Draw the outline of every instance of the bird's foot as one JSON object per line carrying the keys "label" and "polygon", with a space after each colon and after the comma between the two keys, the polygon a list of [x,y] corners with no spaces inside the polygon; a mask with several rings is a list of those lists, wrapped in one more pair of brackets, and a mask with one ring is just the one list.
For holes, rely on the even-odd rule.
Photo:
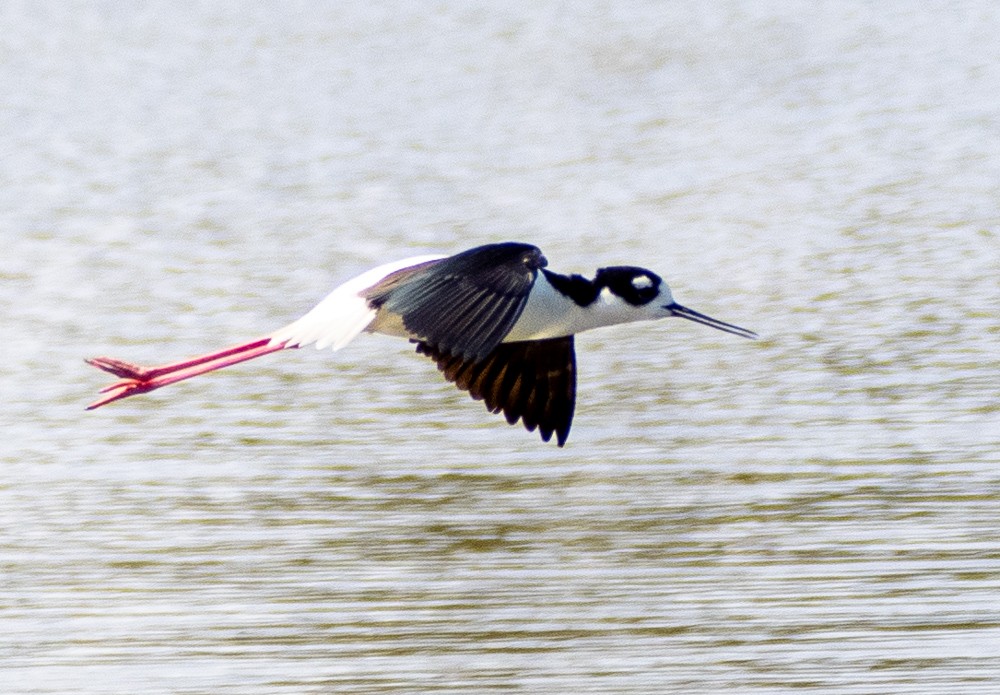
{"label": "bird's foot", "polygon": [[85,359],[86,363],[119,377],[120,380],[100,390],[104,397],[89,405],[87,409],[93,409],[122,398],[147,392],[156,388],[152,381],[157,374],[156,370],[144,367],[113,358],[103,357]]}
{"label": "bird's foot", "polygon": [[[145,381],[153,376],[151,369],[113,358],[106,357],[86,358],[86,363],[110,373],[123,379],[139,382]],[[117,386],[114,385],[103,390],[106,391]]]}
{"label": "bird's foot", "polygon": [[114,358],[102,357],[85,359],[86,363],[119,377],[118,381],[100,390],[105,396],[88,406],[88,410],[93,409],[122,398],[152,391],[167,385],[287,348],[285,342],[272,343],[269,335],[246,343],[185,360],[153,367],[140,366]]}

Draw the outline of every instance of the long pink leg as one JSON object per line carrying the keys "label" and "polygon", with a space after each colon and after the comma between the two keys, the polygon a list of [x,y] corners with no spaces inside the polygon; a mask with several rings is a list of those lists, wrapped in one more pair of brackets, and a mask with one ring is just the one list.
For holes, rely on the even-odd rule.
{"label": "long pink leg", "polygon": [[176,382],[285,349],[285,343],[270,344],[270,337],[264,337],[249,342],[183,361],[152,367],[143,367],[112,358],[102,357],[87,359],[87,363],[120,377],[120,381],[103,388],[100,393],[108,394],[86,407],[91,410],[123,398],[151,391]]}

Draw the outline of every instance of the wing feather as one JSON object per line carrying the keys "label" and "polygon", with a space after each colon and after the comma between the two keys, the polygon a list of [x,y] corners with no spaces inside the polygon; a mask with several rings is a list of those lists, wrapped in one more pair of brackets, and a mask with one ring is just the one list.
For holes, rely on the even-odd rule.
{"label": "wing feather", "polygon": [[476,400],[482,400],[491,413],[502,413],[511,425],[521,420],[528,431],[538,429],[543,440],[549,441],[554,432],[560,447],[566,444],[575,408],[576,368],[573,336],[535,341],[502,343],[480,361],[455,355],[424,341],[417,341],[417,352],[433,358],[445,377]]}
{"label": "wing feather", "polygon": [[413,338],[446,353],[473,360],[482,360],[498,346],[514,325],[523,310],[538,272],[547,263],[538,248],[527,244],[508,242],[477,247],[429,265],[391,285],[376,284],[363,294],[371,307],[398,315]]}

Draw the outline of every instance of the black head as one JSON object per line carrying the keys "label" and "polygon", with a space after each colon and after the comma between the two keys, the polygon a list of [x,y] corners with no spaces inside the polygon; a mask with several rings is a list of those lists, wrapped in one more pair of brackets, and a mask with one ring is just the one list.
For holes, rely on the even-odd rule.
{"label": "black head", "polygon": [[664,286],[661,278],[656,274],[646,269],[632,266],[613,266],[598,269],[594,282],[597,291],[606,288],[613,294],[633,306],[643,306],[657,299],[661,294],[661,290]]}

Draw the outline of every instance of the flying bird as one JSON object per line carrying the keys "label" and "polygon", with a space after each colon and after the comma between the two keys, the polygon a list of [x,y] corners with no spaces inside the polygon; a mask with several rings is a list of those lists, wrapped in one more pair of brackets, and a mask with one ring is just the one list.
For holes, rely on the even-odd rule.
{"label": "flying bird", "polygon": [[87,410],[281,350],[308,346],[339,350],[364,331],[406,338],[416,344],[416,351],[433,359],[446,379],[496,413],[502,412],[511,425],[520,420],[529,432],[537,429],[546,443],[554,433],[560,448],[566,443],[574,415],[577,383],[574,336],[582,331],[631,322],[680,317],[749,339],[758,337],[755,332],[710,317],[676,303],[667,285],[652,271],[628,265],[599,268],[593,279],[550,271],[540,249],[527,243],[506,242],[476,247],[451,256],[418,256],[378,266],[340,285],[301,318],[267,336],[199,357],[154,367],[144,367],[108,357],[87,358],[86,362],[118,377]]}

